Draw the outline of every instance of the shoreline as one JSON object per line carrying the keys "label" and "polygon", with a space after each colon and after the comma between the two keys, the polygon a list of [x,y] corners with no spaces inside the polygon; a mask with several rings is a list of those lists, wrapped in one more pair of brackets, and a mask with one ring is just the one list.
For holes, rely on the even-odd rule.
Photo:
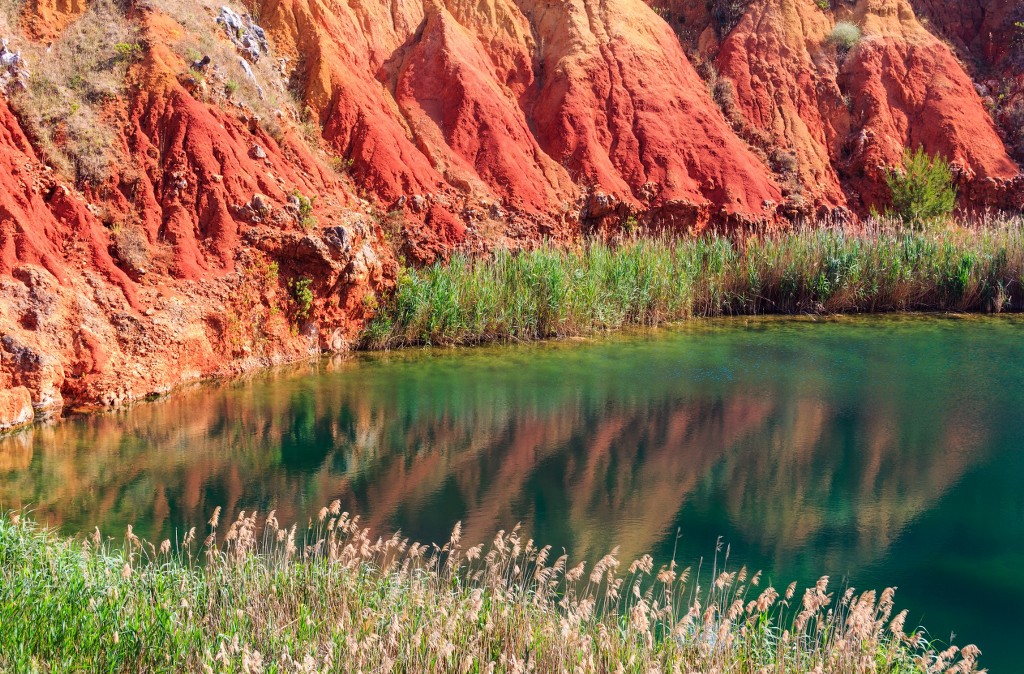
{"label": "shoreline", "polygon": [[735,238],[713,233],[695,237],[661,235],[635,236],[614,240],[588,238],[569,246],[548,242],[520,251],[499,250],[484,256],[453,255],[447,262],[400,270],[393,289],[386,296],[368,295],[363,298],[364,324],[350,326],[350,338],[328,346],[318,339],[322,326],[315,320],[291,326],[290,337],[264,347],[261,354],[230,358],[203,377],[203,368],[163,372],[164,378],[152,377],[145,395],[134,396],[123,373],[103,385],[110,393],[86,404],[74,398],[87,390],[57,390],[40,372],[33,384],[24,376],[15,378],[23,388],[0,399],[0,427],[7,433],[61,402],[61,415],[121,408],[138,401],[171,394],[180,388],[321,358],[328,351],[348,354],[413,346],[458,346],[530,342],[602,335],[633,327],[655,327],[684,320],[733,316],[796,316],[881,315],[900,312],[1000,314],[1024,311],[1024,217],[1005,217],[970,226],[952,221],[936,224],[932,230],[909,229],[892,221],[874,221],[855,227],[798,228],[791,231]]}
{"label": "shoreline", "polygon": [[848,319],[883,320],[889,319],[980,320],[1024,317],[1024,310],[1005,311],[999,313],[928,310],[896,310],[898,311],[811,313],[773,313],[691,317],[663,323],[655,326],[631,325],[579,335],[569,335],[527,340],[495,340],[456,344],[439,344],[435,345],[413,344],[391,348],[373,349],[360,348],[338,353],[325,352],[227,373],[198,378],[177,385],[164,392],[149,394],[128,400],[113,408],[101,405],[66,405],[60,412],[38,415],[20,425],[0,430],[0,439],[11,437],[40,426],[58,423],[82,417],[127,413],[139,405],[155,403],[208,387],[231,386],[255,379],[286,373],[290,370],[313,369],[325,361],[349,361],[360,358],[413,353],[419,358],[424,354],[449,354],[463,350],[584,343],[629,336],[635,333],[649,335],[664,331],[688,328],[696,324],[746,320],[819,322]]}

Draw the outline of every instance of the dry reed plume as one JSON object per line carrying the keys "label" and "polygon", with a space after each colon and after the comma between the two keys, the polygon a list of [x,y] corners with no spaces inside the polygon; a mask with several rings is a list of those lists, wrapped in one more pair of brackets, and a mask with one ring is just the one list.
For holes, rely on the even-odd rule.
{"label": "dry reed plume", "polygon": [[240,513],[224,532],[215,511],[205,538],[193,529],[179,541],[150,544],[129,530],[117,550],[96,531],[85,539],[66,539],[14,514],[0,518],[0,667],[14,671],[395,672],[526,672],[761,673],[804,672],[846,674],[889,672],[964,674],[977,671],[977,647],[934,649],[919,630],[906,629],[907,611],[894,612],[894,592],[831,592],[827,576],[799,594],[794,583],[780,590],[762,583],[761,574],[724,568],[717,552],[709,569],[681,570],[673,563],[657,568],[649,555],[624,567],[614,551],[588,567],[524,538],[519,529],[499,532],[489,545],[463,546],[459,524],[445,546],[415,544],[399,536],[377,537],[334,503],[321,511],[300,541],[296,526],[282,527],[273,514]]}

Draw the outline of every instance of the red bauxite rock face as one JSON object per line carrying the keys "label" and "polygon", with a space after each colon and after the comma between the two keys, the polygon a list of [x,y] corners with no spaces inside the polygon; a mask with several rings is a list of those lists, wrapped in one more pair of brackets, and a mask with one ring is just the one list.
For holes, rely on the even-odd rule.
{"label": "red bauxite rock face", "polygon": [[279,47],[304,59],[305,100],[323,122],[325,138],[353,160],[356,177],[388,201],[415,194],[443,200],[445,207],[458,210],[479,199],[496,201],[524,224],[526,234],[558,231],[559,217],[589,189],[612,197],[611,203],[653,210],[674,224],[702,227],[714,218],[772,221],[782,194],[763,164],[733,133],[687,60],[675,35],[656,13],[635,0],[540,3],[498,0],[484,5],[370,1],[357,6],[313,0],[269,0],[261,4],[260,15]]}
{"label": "red bauxite rock face", "polygon": [[[958,170],[968,206],[1020,207],[1020,170],[1009,154],[967,71],[945,44],[925,29],[906,0],[859,0],[855,3],[836,3],[836,12],[823,12],[813,0],[755,0],[734,31],[725,39],[715,55],[722,74],[736,85],[737,103],[746,121],[769,134],[774,145],[793,152],[803,193],[817,205],[846,206],[859,213],[885,205],[888,194],[884,181],[885,168],[899,164],[905,149],[922,147],[931,154],[943,154]],[[836,20],[852,23],[862,30],[862,39],[844,55],[828,42]],[[987,195],[972,201],[971,195]]]}
{"label": "red bauxite rock face", "polygon": [[[850,218],[886,203],[884,173],[910,146],[945,155],[957,168],[964,207],[1024,207],[1024,180],[1013,157],[1024,151],[1012,106],[1024,89],[1021,6],[1009,0],[833,0],[825,11],[813,0],[755,0],[717,4],[699,0],[526,0],[248,0],[267,35],[268,45],[234,47],[248,28],[224,30],[216,21],[221,5],[202,0],[130,3],[120,19],[133,27],[123,90],[94,111],[112,135],[112,174],[99,184],[79,184],[46,163],[46,144],[28,133],[30,119],[14,105],[18,81],[1,72],[7,91],[0,99],[0,386],[21,416],[26,390],[36,413],[72,404],[114,405],[194,379],[347,347],[395,276],[395,251],[413,262],[430,262],[454,251],[527,246],[545,237],[570,242],[589,232],[614,232],[626,218],[686,233],[713,226],[787,226],[788,218],[839,212]],[[45,60],[46,45],[74,32],[102,0],[26,0],[15,22],[0,21],[0,35]],[[828,37],[841,20],[858,25],[864,36],[849,52],[838,52]],[[264,117],[232,97],[241,84]],[[308,285],[314,299],[306,307],[298,289]],[[58,123],[52,142],[72,138]],[[722,78],[714,94],[710,63]]]}

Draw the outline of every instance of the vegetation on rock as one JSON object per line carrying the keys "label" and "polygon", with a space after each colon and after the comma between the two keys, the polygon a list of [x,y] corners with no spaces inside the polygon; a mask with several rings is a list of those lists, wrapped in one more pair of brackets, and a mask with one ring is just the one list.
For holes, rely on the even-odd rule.
{"label": "vegetation on rock", "polygon": [[125,156],[118,144],[117,130],[106,109],[125,95],[125,73],[131,63],[141,52],[136,27],[125,18],[122,8],[113,0],[100,0],[91,4],[81,18],[44,50],[41,45],[32,45],[29,54],[31,72],[23,87],[13,91],[11,102],[26,130],[47,162],[80,185],[99,185],[114,174],[113,165]]}
{"label": "vegetation on rock", "polygon": [[921,227],[938,220],[946,219],[956,207],[957,192],[952,171],[948,162],[940,156],[931,156],[922,148],[918,148],[916,152],[907,151],[904,156],[903,168],[889,169],[886,177],[887,183],[891,191],[893,213],[903,221],[917,227]]}
{"label": "vegetation on rock", "polygon": [[860,28],[854,24],[849,22],[839,22],[834,27],[829,37],[829,41],[836,49],[842,53],[848,52],[860,41],[862,34]]}

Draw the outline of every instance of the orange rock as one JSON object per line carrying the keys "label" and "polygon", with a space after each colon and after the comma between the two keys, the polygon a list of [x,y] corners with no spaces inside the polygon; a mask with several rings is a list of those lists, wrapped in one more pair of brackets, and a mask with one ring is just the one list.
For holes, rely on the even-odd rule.
{"label": "orange rock", "polygon": [[[817,207],[848,206],[860,214],[888,203],[885,169],[900,164],[905,149],[923,147],[928,153],[944,155],[958,171],[962,201],[968,207],[1020,208],[1022,183],[1020,167],[1012,160],[968,73],[947,46],[924,27],[907,0],[858,0],[852,8],[824,13],[813,0],[755,0],[735,30],[724,40],[716,58],[722,75],[735,84],[737,104],[745,121],[770,139],[768,151],[792,152],[801,193]],[[827,42],[836,21],[852,22],[862,30],[861,41],[844,57]]]}
{"label": "orange rock", "polygon": [[[306,356],[328,346],[342,349],[358,331],[366,311],[364,295],[383,292],[395,275],[389,251],[382,245],[380,229],[359,210],[346,185],[285,119],[275,139],[248,113],[196,99],[180,80],[190,66],[169,47],[185,29],[153,9],[140,9],[133,15],[147,48],[128,74],[129,95],[103,112],[116,122],[123,160],[108,183],[78,191],[42,164],[4,99],[0,97],[0,329],[3,363],[0,386],[24,386],[38,411],[60,410],[63,406],[114,406],[206,376],[231,373]],[[315,296],[312,319],[293,327],[285,316],[290,311],[288,282],[308,277]],[[116,230],[138,226],[137,246],[150,258],[143,271],[132,269],[116,253]]]}
{"label": "orange rock", "polygon": [[[851,156],[848,172],[851,186],[859,193],[861,208],[885,204],[888,197],[881,168],[898,164],[905,148],[924,148],[927,152],[944,156],[959,170],[965,194],[969,195],[975,183],[989,180],[1010,181],[1020,174],[1020,169],[1010,157],[970,78],[946,45],[929,33],[918,21],[910,5],[904,0],[860,0],[852,17],[863,27],[865,37],[850,55],[841,75],[852,101],[855,124],[847,149]],[[981,207],[987,204],[968,204]]]}
{"label": "orange rock", "polygon": [[40,40],[53,38],[58,35],[70,24],[84,13],[88,5],[87,0],[29,0],[25,5],[22,12],[29,34]]}
{"label": "orange rock", "polygon": [[790,154],[794,161],[793,171],[798,190],[809,205],[819,207],[846,207],[847,201],[836,165],[852,124],[837,77],[834,51],[827,43],[833,20],[811,0],[758,0],[752,4],[743,20],[723,42],[717,57],[720,73],[734,84],[737,104],[746,122],[763,131],[775,151]]}
{"label": "orange rock", "polygon": [[26,387],[20,386],[10,389],[0,390],[0,431],[4,431],[30,423],[34,417],[31,396],[29,391]]}
{"label": "orange rock", "polygon": [[711,217],[771,220],[782,195],[762,163],[734,136],[685,57],[673,33],[656,14],[636,0],[619,0],[601,8],[594,0],[549,4],[493,0],[484,8],[457,3],[405,2],[394,7],[380,0],[349,6],[302,0],[266,0],[259,13],[277,44],[287,52],[302,54],[306,102],[323,120],[325,137],[353,161],[356,178],[388,201],[415,194],[448,193],[456,207],[487,199],[509,206],[511,221],[522,215],[545,215],[578,198],[580,187],[597,189],[637,209],[654,211],[682,225],[705,225]]}

